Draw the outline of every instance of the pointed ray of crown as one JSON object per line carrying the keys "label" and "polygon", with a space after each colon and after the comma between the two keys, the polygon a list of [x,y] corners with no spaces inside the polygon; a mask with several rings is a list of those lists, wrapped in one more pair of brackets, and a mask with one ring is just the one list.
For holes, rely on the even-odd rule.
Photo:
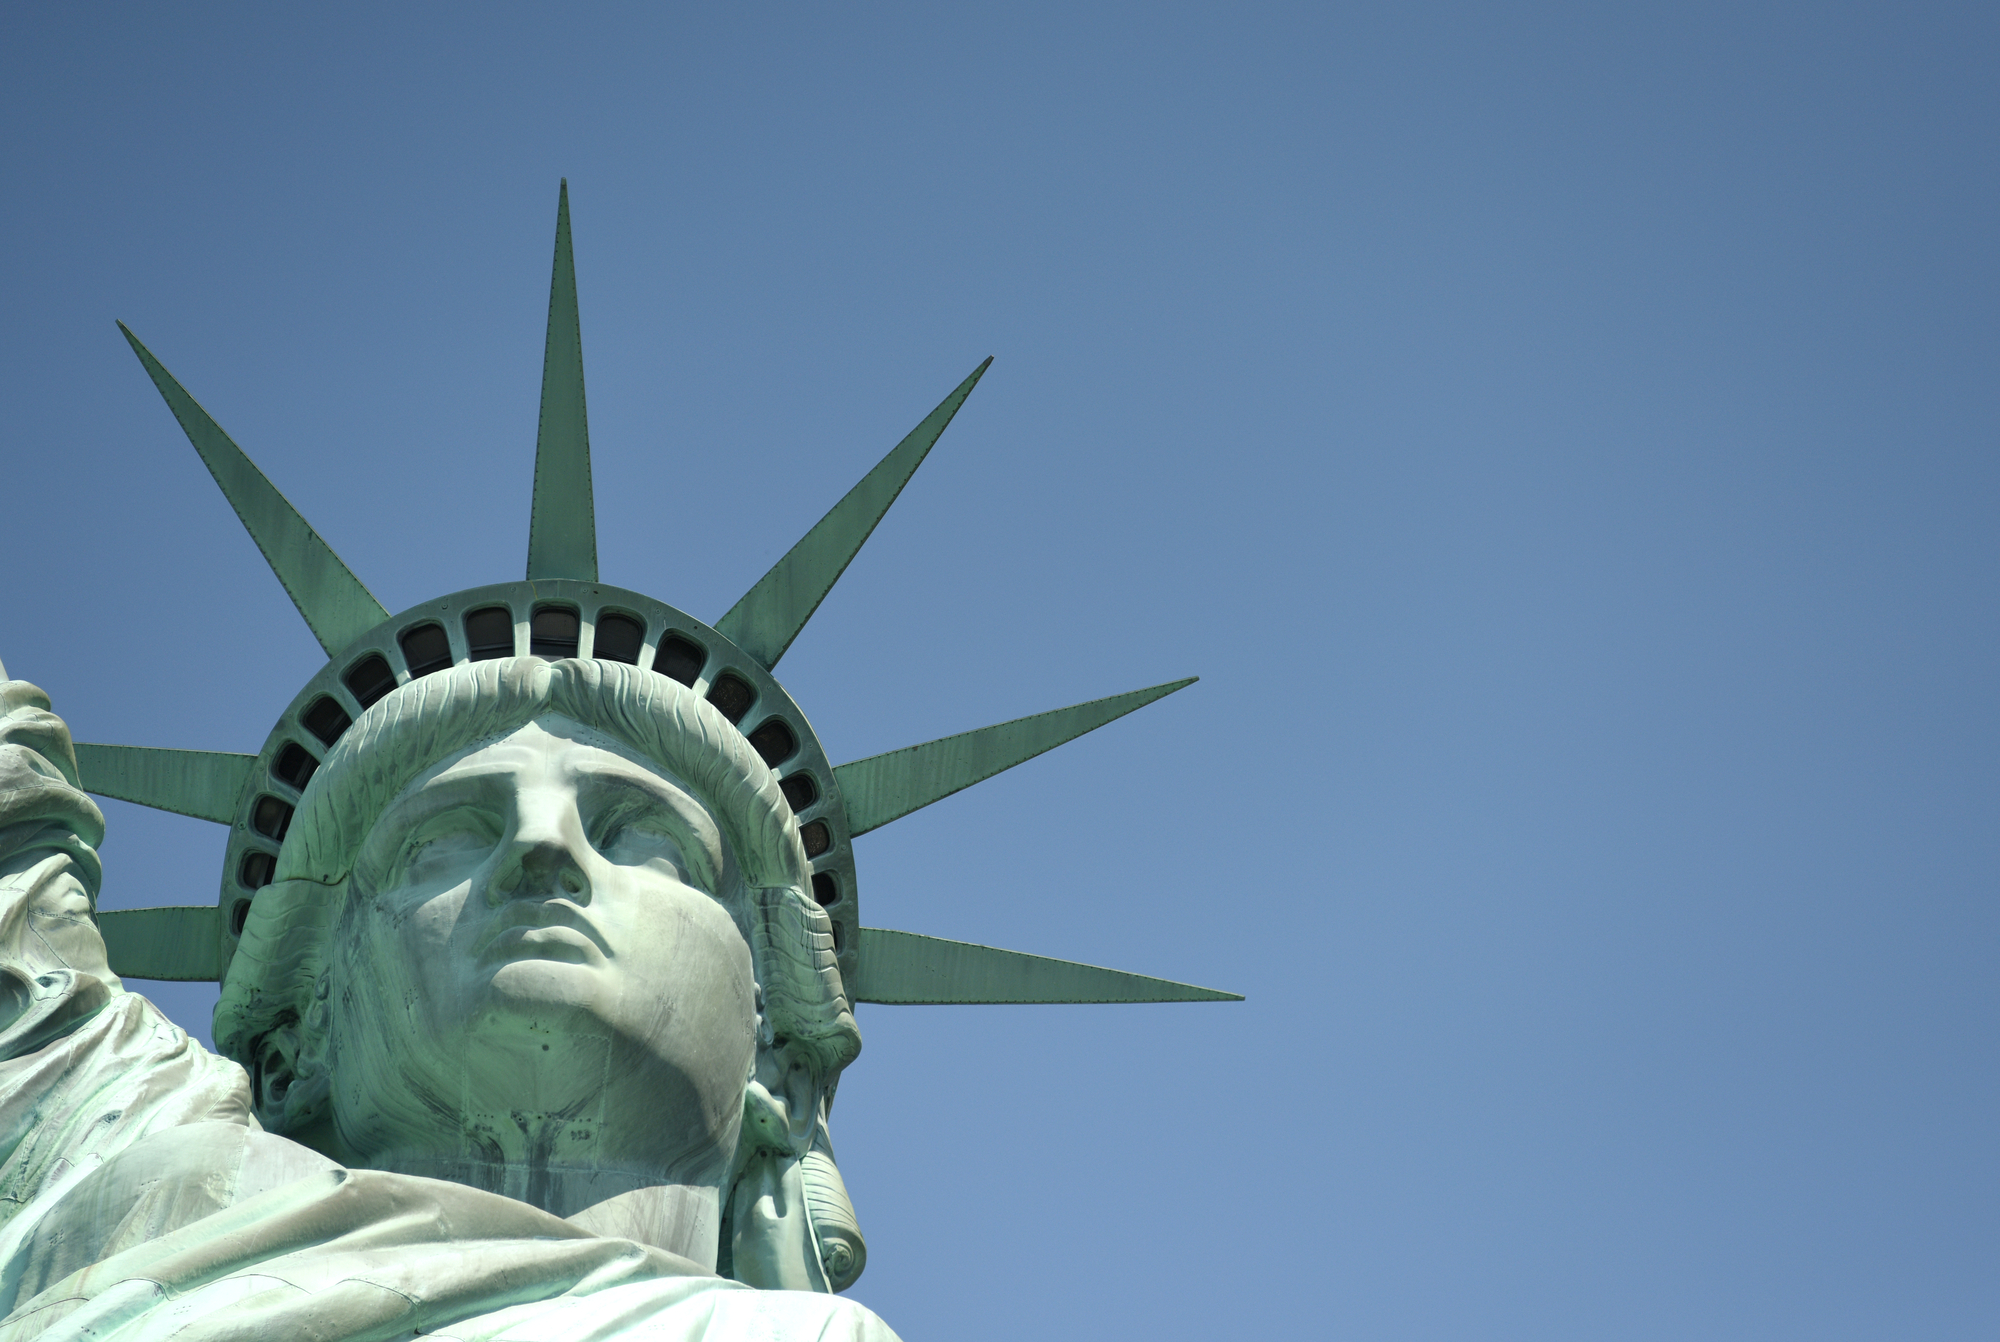
{"label": "pointed ray of crown", "polygon": [[463,591],[392,616],[242,450],[121,322],[120,328],[255,544],[331,660],[299,692],[257,755],[83,743],[76,746],[80,775],[91,792],[230,826],[219,905],[99,913],[113,969],[132,978],[215,980],[224,977],[255,893],[269,881],[295,805],[326,752],[361,712],[399,686],[452,664],[503,656],[592,657],[647,666],[709,698],[779,775],[813,865],[813,893],[832,919],[841,973],[856,1001],[893,1004],[1238,1001],[1237,995],[1122,971],[858,924],[852,840],[1192,684],[1181,680],[997,724],[835,767],[772,671],[865,543],[992,362],[986,359],[712,626],[649,597],[599,583],[578,303],[566,182],[560,187],[525,581]]}
{"label": "pointed ray of crown", "polygon": [[993,360],[989,357],[852,489],[716,623],[716,629],[745,649],[769,671],[776,665],[891,506]]}
{"label": "pointed ray of crown", "polygon": [[538,431],[526,576],[528,580],[565,579],[595,582],[598,577],[593,500],[580,328],[566,180],[559,187],[558,221],[545,345],[545,359]]}
{"label": "pointed ray of crown", "polygon": [[121,321],[120,329],[259,550],[329,657],[388,616],[388,612],[270,481]]}

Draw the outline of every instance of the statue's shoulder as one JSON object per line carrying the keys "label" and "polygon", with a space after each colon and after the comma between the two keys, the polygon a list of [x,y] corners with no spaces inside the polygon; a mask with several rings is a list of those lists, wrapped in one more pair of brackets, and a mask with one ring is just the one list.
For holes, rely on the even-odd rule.
{"label": "statue's shoulder", "polygon": [[29,987],[40,994],[0,1037],[0,1224],[54,1192],[55,1184],[114,1158],[156,1134],[191,1125],[217,1123],[252,1129],[248,1079],[241,1066],[208,1052],[141,995],[109,991],[89,974],[40,975]]}

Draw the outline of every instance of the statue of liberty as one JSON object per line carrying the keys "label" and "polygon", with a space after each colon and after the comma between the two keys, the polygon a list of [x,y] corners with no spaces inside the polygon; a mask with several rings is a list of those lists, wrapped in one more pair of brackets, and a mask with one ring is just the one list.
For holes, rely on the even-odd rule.
{"label": "statue of liberty", "polygon": [[[22,1339],[894,1339],[876,1315],[838,1294],[860,1275],[867,1253],[828,1133],[836,1086],[861,1047],[856,1003],[1224,1001],[1230,995],[1157,979],[860,925],[852,839],[1178,689],[1185,681],[1075,706],[835,767],[772,670],[979,379],[982,364],[714,625],[598,579],[581,353],[565,187],[559,206],[526,580],[459,592],[392,617],[137,338],[126,337],[329,657],[253,756],[74,743],[43,691],[0,670],[0,1342]],[[103,819],[93,791],[230,826],[217,906],[96,913]],[[136,978],[219,980],[211,1054],[124,983]]]}

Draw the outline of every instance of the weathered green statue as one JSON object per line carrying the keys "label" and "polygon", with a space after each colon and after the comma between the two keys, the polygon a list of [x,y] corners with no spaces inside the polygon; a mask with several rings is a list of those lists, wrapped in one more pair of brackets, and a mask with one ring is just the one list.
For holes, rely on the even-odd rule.
{"label": "weathered green statue", "polygon": [[[527,581],[463,592],[391,617],[143,346],[133,347],[330,656],[254,756],[74,744],[43,692],[0,671],[0,1338],[265,1339],[893,1338],[875,1315],[836,1294],[860,1275],[866,1251],[827,1136],[834,1089],[860,1048],[854,1003],[1222,1000],[1230,995],[1066,962],[859,926],[851,839],[1179,688],[1177,684],[1065,709],[835,768],[771,671],[977,380],[976,372],[714,626],[598,580],[566,195],[559,216]],[[88,790],[170,809],[232,827],[218,906],[96,914],[103,819]],[[220,979],[211,1055],[120,978]]]}

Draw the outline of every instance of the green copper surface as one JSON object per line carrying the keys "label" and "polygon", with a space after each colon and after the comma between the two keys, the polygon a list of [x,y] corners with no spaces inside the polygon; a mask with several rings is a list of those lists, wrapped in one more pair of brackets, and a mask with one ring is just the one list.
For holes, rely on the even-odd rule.
{"label": "green copper surface", "polygon": [[[33,1136],[0,1180],[0,1205],[20,1211],[0,1249],[0,1314],[48,1287],[66,1292],[49,1326],[164,1335],[190,1319],[247,1336],[501,1335],[722,1339],[831,1336],[894,1342],[873,1315],[827,1297],[859,1276],[867,1251],[827,1130],[836,1084],[861,1044],[852,1004],[1097,1003],[1240,1000],[1234,994],[1080,963],[862,925],[852,839],[1193,683],[1187,679],[1055,710],[834,767],[805,714],[771,674],[991,363],[982,363],[712,627],[646,595],[600,584],[567,185],[559,193],[526,579],[434,597],[391,617],[231,440],[127,330],[128,341],[329,656],[281,713],[258,755],[73,743],[38,687],[0,679],[0,872],[0,921],[0,979],[36,986],[5,1025],[0,1057],[39,1057],[0,1089],[0,1127]],[[217,906],[96,912],[98,814],[77,788],[228,825]],[[125,979],[222,980],[212,1056],[121,984]],[[398,1285],[358,1293],[348,1238],[395,1257]],[[583,1290],[615,1263],[619,1286]]]}
{"label": "green copper surface", "polygon": [[388,616],[386,610],[281,493],[122,322],[118,325],[265,559],[329,656]]}
{"label": "green copper surface", "polygon": [[900,931],[864,928],[861,932],[861,976],[854,990],[858,1002],[914,1005],[1076,1003],[1143,1003],[1189,1001],[1240,1001],[1240,995],[1095,966]]}
{"label": "green copper surface", "polygon": [[216,923],[218,911],[213,905],[98,912],[97,921],[112,971],[123,977],[177,981],[214,981],[220,977],[222,969]]}
{"label": "green copper surface", "polygon": [[549,307],[526,577],[530,580],[555,579],[597,580],[598,573],[583,366],[566,181],[560,186],[556,240]]}
{"label": "green copper surface", "polygon": [[227,825],[235,819],[241,794],[258,760],[254,755],[189,750],[78,743],[75,748],[82,784],[88,792]]}
{"label": "green copper surface", "polygon": [[847,802],[851,833],[861,835],[1023,762],[1195,682],[1194,677],[1010,721],[838,766],[834,771]]}
{"label": "green copper surface", "polygon": [[875,466],[718,621],[715,627],[769,669],[774,668],[890,507],[993,360],[989,356],[946,399]]}

